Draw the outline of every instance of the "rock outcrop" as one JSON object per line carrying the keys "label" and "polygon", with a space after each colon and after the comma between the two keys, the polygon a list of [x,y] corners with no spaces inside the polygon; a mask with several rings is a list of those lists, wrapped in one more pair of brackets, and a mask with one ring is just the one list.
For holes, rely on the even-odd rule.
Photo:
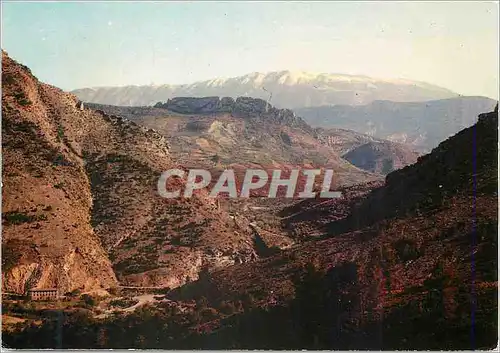
{"label": "rock outcrop", "polygon": [[201,98],[187,97],[177,97],[168,100],[166,103],[159,102],[153,107],[166,109],[176,113],[187,114],[213,114],[230,113],[236,117],[257,117],[264,116],[268,119],[272,119],[275,122],[284,124],[295,127],[305,128],[312,131],[308,125],[290,109],[278,109],[262,99],[246,97],[239,97],[235,100],[230,97],[205,97]]}

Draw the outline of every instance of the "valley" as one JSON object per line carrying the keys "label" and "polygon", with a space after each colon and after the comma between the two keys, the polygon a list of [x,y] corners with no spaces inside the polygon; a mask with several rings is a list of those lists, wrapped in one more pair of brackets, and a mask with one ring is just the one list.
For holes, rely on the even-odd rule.
{"label": "valley", "polygon": [[[74,95],[39,81],[28,68],[2,52],[2,337],[5,348],[119,349],[493,349],[497,343],[498,257],[497,253],[498,195],[498,106],[487,99],[468,109],[431,108],[444,103],[439,99],[468,101],[448,90],[415,82],[382,82],[363,77],[294,75],[290,72],[265,76],[254,74],[253,82],[278,82],[281,86],[314,82],[325,89],[352,84],[370,91],[356,101],[338,96],[339,101],[310,97],[317,104],[353,104],[328,107],[320,118],[312,107],[304,108],[304,120],[296,105],[280,109],[291,99],[304,96],[302,90],[274,95],[273,102],[283,100],[276,106],[247,88],[243,78],[177,88],[190,97],[166,97],[159,87],[146,98],[134,88],[121,95],[114,89],[79,90]],[[343,192],[341,198],[287,198],[281,188],[276,198],[266,198],[268,189],[253,190],[247,198],[211,197],[206,189],[195,190],[193,197],[162,198],[156,187],[162,171],[173,169],[209,169],[215,182],[223,170],[234,169],[238,191],[247,169],[283,170],[333,169],[333,189]],[[372,114],[367,107],[378,107],[383,117],[390,108],[429,130],[444,122],[418,119],[423,103],[438,118],[456,122],[421,144],[412,139],[389,138],[406,127],[392,126],[359,132],[356,124]],[[31,289],[57,289],[56,300],[30,300],[26,295]],[[405,85],[404,102],[378,102],[397,88]],[[186,180],[169,178],[165,187],[182,190]],[[297,189],[302,191],[307,178],[299,176]],[[209,94],[199,92],[197,86],[211,86]],[[336,109],[335,124],[326,115]],[[321,178],[314,185],[314,192],[321,189]],[[369,84],[387,89],[374,91]]]}

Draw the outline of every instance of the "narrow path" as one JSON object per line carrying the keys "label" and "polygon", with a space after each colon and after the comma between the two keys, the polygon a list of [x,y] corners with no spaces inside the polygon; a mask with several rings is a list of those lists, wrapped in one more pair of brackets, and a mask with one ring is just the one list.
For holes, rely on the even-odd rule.
{"label": "narrow path", "polygon": [[163,286],[118,286],[119,289],[164,289],[167,287]]}

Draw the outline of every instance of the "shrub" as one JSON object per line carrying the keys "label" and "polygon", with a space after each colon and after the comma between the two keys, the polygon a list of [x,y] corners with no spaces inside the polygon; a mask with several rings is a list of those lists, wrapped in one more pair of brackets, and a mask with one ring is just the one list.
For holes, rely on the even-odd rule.
{"label": "shrub", "polygon": [[392,244],[397,254],[399,259],[404,262],[417,259],[420,255],[420,251],[418,249],[414,240],[408,239],[401,239]]}
{"label": "shrub", "polygon": [[139,301],[135,299],[131,298],[121,298],[117,299],[110,301],[110,306],[115,307],[123,308],[127,308],[132,306],[138,303]]}
{"label": "shrub", "polygon": [[57,137],[58,141],[60,141],[64,139],[64,130],[62,126],[60,124],[58,127],[57,133]]}
{"label": "shrub", "polygon": [[45,215],[28,215],[28,214],[15,211],[11,211],[3,214],[3,220],[5,225],[29,223],[35,222],[36,221],[47,220],[47,216]]}
{"label": "shrub", "polygon": [[73,166],[74,164],[66,159],[63,154],[59,153],[57,153],[52,160],[52,165],[55,166]]}
{"label": "shrub", "polygon": [[2,77],[2,83],[4,86],[9,85],[15,83],[15,77],[11,74],[3,74]]}
{"label": "shrub", "polygon": [[12,211],[13,212],[7,212],[3,214],[3,221],[4,219],[6,225],[15,224],[19,224],[32,222],[35,220],[33,216],[28,215],[24,213]]}
{"label": "shrub", "polygon": [[381,174],[388,174],[394,170],[393,161],[394,160],[389,159],[385,159],[383,162],[382,168],[381,172],[383,173]]}
{"label": "shrub", "polygon": [[31,105],[33,103],[25,96],[24,92],[21,91],[14,94],[14,96],[17,100],[18,103],[23,106]]}
{"label": "shrub", "polygon": [[95,298],[87,294],[83,294],[81,297],[82,301],[87,305],[89,306],[93,306],[97,305],[97,302]]}
{"label": "shrub", "polygon": [[289,135],[283,132],[281,132],[280,136],[283,142],[288,145],[291,145],[292,143],[291,139]]}
{"label": "shrub", "polygon": [[110,295],[116,296],[118,294],[119,290],[119,289],[115,287],[110,287],[112,288],[108,288],[108,290],[107,290]]}
{"label": "shrub", "polygon": [[208,301],[206,297],[202,296],[196,300],[196,306],[197,310],[201,310],[200,311],[208,307]]}
{"label": "shrub", "polygon": [[236,308],[234,304],[231,302],[227,301],[224,301],[220,304],[219,308],[220,312],[226,315],[231,315],[235,313],[236,312]]}
{"label": "shrub", "polygon": [[213,156],[212,155],[211,159],[214,163],[218,163],[220,160],[220,158],[217,154]]}
{"label": "shrub", "polygon": [[74,297],[78,297],[80,295],[81,291],[80,289],[75,289],[69,293],[69,296]]}
{"label": "shrub", "polygon": [[203,320],[208,320],[208,321],[216,319],[219,316],[217,310],[213,308],[209,307],[207,307],[201,311],[200,315]]}

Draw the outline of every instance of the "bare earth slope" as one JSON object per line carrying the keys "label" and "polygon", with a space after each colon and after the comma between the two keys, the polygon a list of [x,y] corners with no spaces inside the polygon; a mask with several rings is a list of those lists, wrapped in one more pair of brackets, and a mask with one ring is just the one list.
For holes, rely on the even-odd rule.
{"label": "bare earth slope", "polygon": [[26,68],[16,63],[3,54],[3,140],[4,162],[3,214],[4,230],[3,242],[5,263],[3,281],[6,290],[22,292],[28,287],[57,287],[65,291],[80,287],[86,289],[115,286],[116,281],[111,264],[120,284],[175,287],[190,279],[195,279],[202,268],[212,268],[255,259],[251,233],[235,227],[233,220],[225,213],[216,209],[214,202],[203,191],[188,199],[163,199],[157,193],[157,180],[162,171],[176,166],[169,157],[168,144],[163,136],[120,118],[81,108],[77,98],[53,87],[39,83]]}
{"label": "bare earth slope", "polygon": [[58,288],[64,292],[79,288],[90,290],[115,286],[116,280],[110,262],[97,234],[94,233],[90,224],[92,203],[92,196],[77,140],[83,136],[70,135],[66,140],[61,132],[80,121],[75,99],[55,88],[40,84],[26,68],[14,62],[2,51],[2,144],[3,156],[2,221],[3,225],[2,244],[2,286],[4,291],[23,293],[30,288]]}

